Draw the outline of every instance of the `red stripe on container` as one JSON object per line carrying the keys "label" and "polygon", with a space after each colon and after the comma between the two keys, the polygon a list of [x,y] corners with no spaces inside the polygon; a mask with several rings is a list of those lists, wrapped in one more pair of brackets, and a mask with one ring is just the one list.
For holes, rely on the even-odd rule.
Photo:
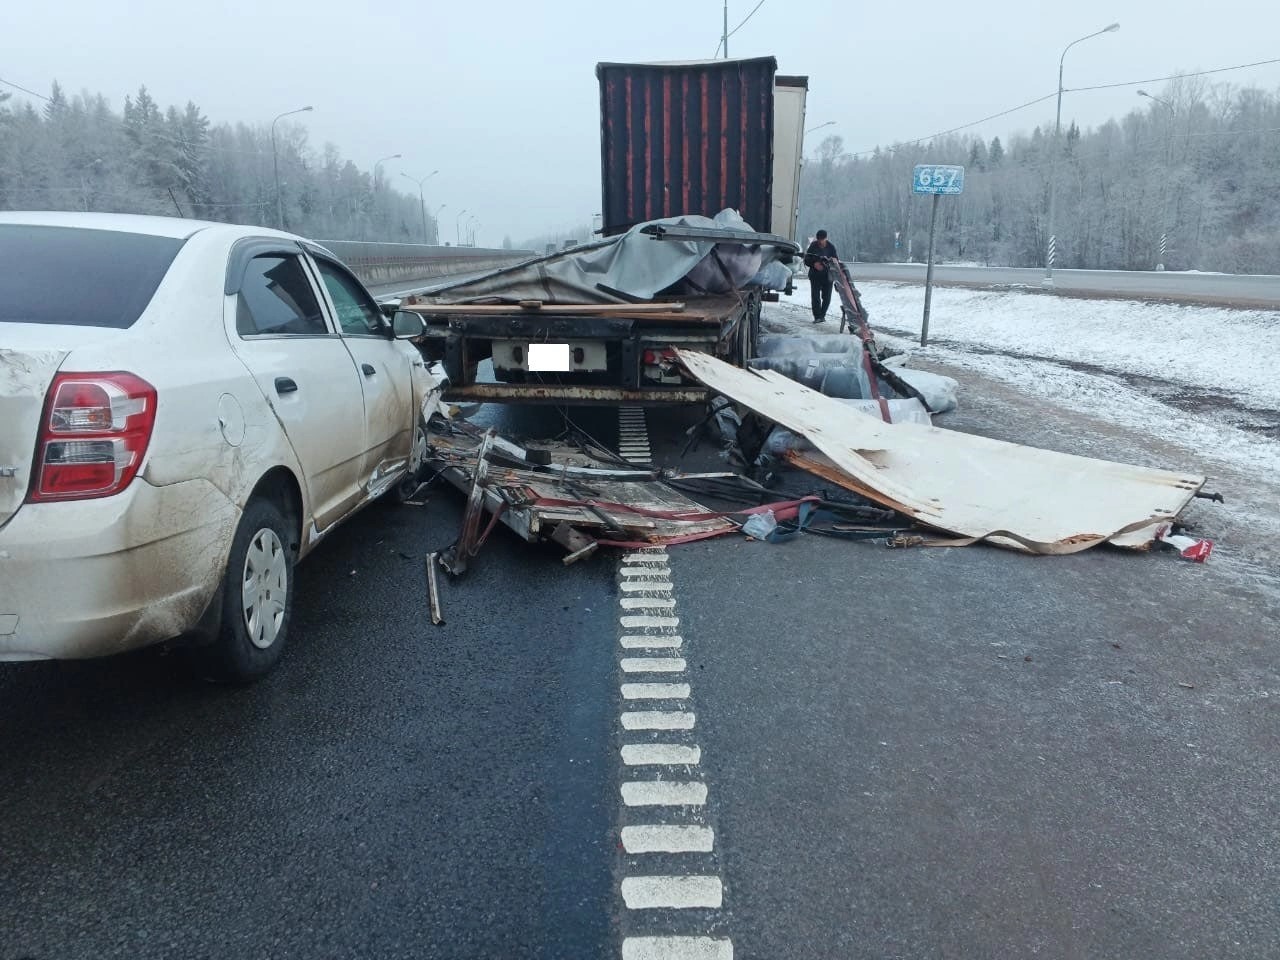
{"label": "red stripe on container", "polygon": [[690,140],[691,134],[689,123],[691,113],[689,105],[689,78],[687,74],[682,77],[681,113],[682,121],[682,204],[681,213],[687,213],[689,208],[690,179],[689,160]]}
{"label": "red stripe on container", "polygon": [[671,216],[671,116],[672,112],[671,95],[671,79],[669,74],[663,76],[663,119],[664,127],[663,150],[663,194],[662,210],[663,216]]}
{"label": "red stripe on container", "polygon": [[653,210],[654,202],[653,191],[652,164],[653,157],[651,88],[652,90],[652,81],[646,80],[643,91],[644,111],[644,126],[647,148],[644,152],[644,192],[645,196],[644,219],[649,220],[654,218]]}
{"label": "red stripe on container", "polygon": [[634,180],[633,175],[635,136],[632,127],[632,79],[630,75],[624,79],[625,127],[627,140],[626,153],[626,173],[625,177],[626,191],[624,202],[624,214],[627,219],[634,219]]}

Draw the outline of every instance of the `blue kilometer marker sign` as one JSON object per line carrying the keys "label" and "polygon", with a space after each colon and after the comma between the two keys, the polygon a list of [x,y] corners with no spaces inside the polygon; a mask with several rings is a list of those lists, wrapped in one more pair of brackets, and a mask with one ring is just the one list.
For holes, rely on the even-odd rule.
{"label": "blue kilometer marker sign", "polygon": [[913,174],[913,193],[920,194],[947,195],[957,195],[962,193],[964,182],[964,167],[952,165],[916,165]]}

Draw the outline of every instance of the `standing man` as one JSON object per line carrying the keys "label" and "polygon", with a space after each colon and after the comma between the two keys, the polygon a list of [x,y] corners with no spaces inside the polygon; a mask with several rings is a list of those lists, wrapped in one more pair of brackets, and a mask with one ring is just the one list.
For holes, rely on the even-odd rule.
{"label": "standing man", "polygon": [[831,302],[834,278],[831,269],[838,269],[838,265],[825,262],[826,257],[836,261],[838,257],[836,249],[827,239],[827,230],[820,229],[816,232],[815,239],[808,247],[803,259],[808,268],[814,324],[824,322]]}

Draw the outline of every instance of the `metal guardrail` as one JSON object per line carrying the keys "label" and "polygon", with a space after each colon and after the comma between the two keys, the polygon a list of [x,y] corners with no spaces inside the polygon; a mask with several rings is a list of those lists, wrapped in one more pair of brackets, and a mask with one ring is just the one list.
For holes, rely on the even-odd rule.
{"label": "metal guardrail", "polygon": [[459,246],[443,246],[403,243],[331,240],[317,241],[342,261],[365,283],[374,284],[449,275],[486,269],[530,258],[534,255],[531,251]]}

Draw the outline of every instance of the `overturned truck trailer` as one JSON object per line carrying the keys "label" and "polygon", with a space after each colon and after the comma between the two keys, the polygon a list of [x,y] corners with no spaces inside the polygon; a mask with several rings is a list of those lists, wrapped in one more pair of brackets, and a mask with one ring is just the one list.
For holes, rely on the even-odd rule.
{"label": "overturned truck trailer", "polygon": [[604,239],[458,282],[436,286],[401,304],[425,318],[423,349],[429,359],[442,361],[451,381],[446,398],[455,401],[687,403],[705,399],[708,393],[675,362],[675,349],[696,350],[742,367],[756,354],[762,300],[791,287],[790,263],[800,251],[795,241],[796,192],[802,146],[805,78],[778,77],[773,57],[745,60],[666,64],[599,64]]}

